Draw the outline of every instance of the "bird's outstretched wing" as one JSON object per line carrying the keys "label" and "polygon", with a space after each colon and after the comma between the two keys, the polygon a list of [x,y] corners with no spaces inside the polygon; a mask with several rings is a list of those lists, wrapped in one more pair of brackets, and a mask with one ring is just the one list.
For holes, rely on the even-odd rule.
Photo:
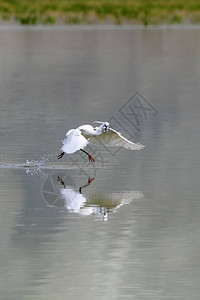
{"label": "bird's outstretched wing", "polygon": [[67,132],[66,137],[63,141],[63,145],[61,149],[61,151],[66,152],[64,153],[70,154],[75,152],[79,150],[84,148],[88,143],[87,139],[82,135],[80,130],[76,129],[72,129]]}
{"label": "bird's outstretched wing", "polygon": [[115,130],[111,128],[109,128],[107,132],[104,132],[97,136],[96,136],[89,138],[89,142],[95,145],[107,146],[108,147],[123,147],[127,149],[134,150],[140,150],[144,148],[144,145],[134,143],[123,137],[120,133]]}

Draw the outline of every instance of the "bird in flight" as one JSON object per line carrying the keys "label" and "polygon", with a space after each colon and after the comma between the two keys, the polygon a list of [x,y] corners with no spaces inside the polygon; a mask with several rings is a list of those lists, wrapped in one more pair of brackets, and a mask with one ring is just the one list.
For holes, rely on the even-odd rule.
{"label": "bird in flight", "polygon": [[63,141],[63,145],[61,149],[61,153],[58,155],[58,159],[61,159],[65,153],[70,154],[74,153],[79,150],[83,152],[88,155],[89,161],[95,162],[95,159],[87,152],[83,149],[90,143],[97,145],[109,147],[123,147],[127,149],[134,150],[140,150],[144,148],[144,145],[134,143],[130,141],[124,137],[120,133],[113,129],[109,127],[109,123],[107,122],[94,121],[94,123],[98,123],[102,124],[98,127],[94,127],[90,125],[84,125],[80,126],[76,129],[71,129],[66,133],[66,137]]}

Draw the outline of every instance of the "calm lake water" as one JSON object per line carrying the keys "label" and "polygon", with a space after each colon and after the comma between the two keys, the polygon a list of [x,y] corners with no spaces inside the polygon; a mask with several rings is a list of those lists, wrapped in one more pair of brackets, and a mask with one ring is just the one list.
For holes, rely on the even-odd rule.
{"label": "calm lake water", "polygon": [[[0,274],[0,299],[61,299],[107,300],[126,299],[149,299],[153,300],[168,299],[200,299],[200,201],[199,194],[200,162],[199,158],[200,148],[200,29],[179,28],[159,29],[130,29],[87,27],[67,27],[58,29],[0,28],[0,142],[1,146],[0,159]],[[137,152],[120,149],[97,148],[89,146],[88,150],[96,160],[95,164],[89,163],[84,155],[79,153],[57,160],[66,130],[85,124],[92,124],[94,120],[110,121],[110,125],[132,140],[146,145],[145,149]]]}

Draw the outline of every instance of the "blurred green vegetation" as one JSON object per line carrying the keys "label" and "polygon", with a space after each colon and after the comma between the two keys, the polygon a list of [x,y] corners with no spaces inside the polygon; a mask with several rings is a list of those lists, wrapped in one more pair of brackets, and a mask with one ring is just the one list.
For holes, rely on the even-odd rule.
{"label": "blurred green vegetation", "polygon": [[102,23],[121,24],[125,23],[136,24],[145,24],[143,25],[154,24],[195,23],[200,23],[200,0],[119,0],[0,0],[0,16],[3,21],[11,22],[16,20],[22,24],[76,24],[97,24]]}

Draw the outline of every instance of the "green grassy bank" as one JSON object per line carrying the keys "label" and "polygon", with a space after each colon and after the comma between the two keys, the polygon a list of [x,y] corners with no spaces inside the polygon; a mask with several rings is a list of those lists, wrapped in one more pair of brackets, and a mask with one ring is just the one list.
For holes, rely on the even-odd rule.
{"label": "green grassy bank", "polygon": [[2,22],[18,22],[22,24],[103,24],[142,24],[146,25],[151,24],[161,24],[200,23],[200,0],[138,0],[56,0],[0,0],[0,15]]}

